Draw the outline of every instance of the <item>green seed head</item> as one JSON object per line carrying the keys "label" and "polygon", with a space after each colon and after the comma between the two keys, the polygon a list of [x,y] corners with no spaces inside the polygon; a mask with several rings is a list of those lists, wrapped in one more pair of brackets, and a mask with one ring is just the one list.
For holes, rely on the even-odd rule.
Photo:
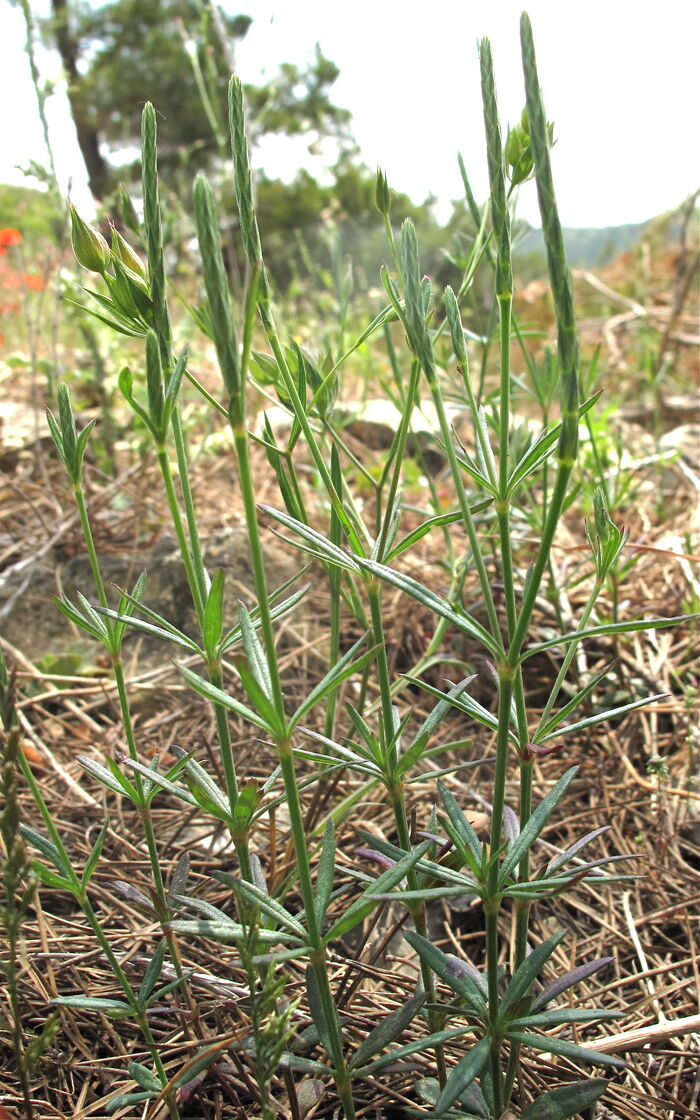
{"label": "green seed head", "polygon": [[70,209],[71,221],[71,237],[74,254],[79,264],[88,270],[104,275],[110,262],[110,248],[102,235],[95,227],[85,222],[80,216],[72,205]]}

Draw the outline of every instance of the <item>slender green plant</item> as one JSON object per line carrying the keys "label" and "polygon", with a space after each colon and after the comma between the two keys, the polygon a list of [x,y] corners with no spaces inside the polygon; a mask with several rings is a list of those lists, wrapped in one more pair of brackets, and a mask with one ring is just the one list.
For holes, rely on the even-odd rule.
{"label": "slender green plant", "polygon": [[[205,299],[192,315],[214,345],[222,381],[218,394],[204,388],[174,348],[161,225],[155,110],[147,104],[142,117],[143,222],[129,218],[147,252],[145,261],[115,229],[110,244],[72,210],[73,246],[79,263],[100,277],[87,310],[110,329],[144,340],[142,369],[121,371],[120,391],[150,435],[192,598],[198,634],[188,635],[147,605],[146,576],[110,601],[94,543],[83,475],[91,424],[79,432],[65,387],[49,425],[77,504],[98,600],[59,601],[65,616],[106,647],[114,670],[127,750],[114,759],[81,758],[86,773],[137,808],[155,885],[150,898],[132,884],[116,887],[163,931],[138,992],[130,985],[88,895],[106,825],[79,876],[28,765],[19,759],[47,831],[23,830],[45,861],[35,864],[42,882],[73,894],[114,972],[121,998],[62,997],[57,1003],[134,1019],[142,1030],[154,1067],[128,1066],[138,1091],[120,1096],[113,1106],[165,1100],[173,1118],[178,1115],[178,1091],[227,1048],[254,1067],[263,1117],[275,1116],[272,1081],[281,1076],[299,1113],[295,1071],[309,1078],[298,1090],[314,1102],[331,1079],[344,1117],[354,1120],[365,1080],[421,1051],[434,1054],[436,1078],[421,1088],[434,1120],[466,1115],[499,1120],[513,1102],[524,1048],[618,1069],[622,1062],[560,1037],[557,1028],[612,1019],[613,1011],[551,1003],[609,962],[590,960],[545,983],[565,930],[537,944],[530,925],[531,908],[586,882],[609,885],[628,877],[607,866],[627,857],[588,858],[581,853],[603,830],[584,835],[542,865],[538,841],[578,774],[571,764],[542,797],[533,787],[535,760],[564,750],[566,737],[659,698],[647,696],[589,716],[579,712],[609,671],[571,682],[574,655],[586,640],[671,625],[675,619],[599,622],[595,605],[627,542],[597,491],[589,540],[593,573],[590,595],[578,620],[543,640],[533,625],[538,598],[552,590],[552,549],[571,496],[580,425],[596,401],[581,400],[578,346],[571,285],[550,169],[552,129],[544,114],[529,20],[520,23],[527,108],[503,143],[490,45],[481,42],[481,78],[490,190],[489,207],[479,210],[462,164],[468,208],[477,231],[457,285],[437,294],[421,270],[417,233],[409,220],[395,236],[387,177],[377,174],[377,206],[385,225],[392,266],[381,271],[386,303],[351,342],[350,293],[343,262],[337,261],[337,355],[317,360],[278,326],[255,209],[241,83],[235,76],[229,87],[229,122],[236,199],[247,277],[234,302],[225,265],[215,195],[203,175],[193,185],[193,205]],[[131,718],[120,650],[127,628],[162,639],[200,662],[179,670],[190,688],[213,705],[222,782],[184,750],[168,768],[143,760]],[[254,605],[238,603],[236,624],[227,622],[224,572],[206,570],[179,397],[191,385],[230,431],[253,580]],[[153,1002],[181,992],[195,1018],[181,946],[192,936],[235,945],[246,980],[250,1032],[199,1047],[185,1069],[170,1079],[147,1014]],[[515,186],[536,180],[557,326],[557,353],[543,373],[529,369],[545,428],[535,440],[521,441],[511,350],[520,328],[513,318],[512,211]],[[399,905],[421,970],[415,993],[352,1049],[343,1016],[350,996],[333,991],[332,945],[389,902]],[[277,620],[304,604],[308,586],[269,588],[261,516],[327,574],[331,600],[325,670],[301,697],[290,689],[278,650]],[[225,826],[233,842],[232,865],[213,876],[231,892],[229,910],[188,891],[186,854],[165,882],[150,808],[165,795]],[[400,410],[397,428],[377,477],[355,455],[334,408],[354,359],[370,343],[387,346],[388,395]],[[450,486],[450,509],[442,509],[434,486],[419,524],[406,529],[405,461],[416,411],[430,404]],[[466,895],[480,899],[486,927],[483,970],[431,942],[428,909],[435,900]],[[392,839],[364,835],[360,854],[380,871],[337,884],[339,829],[356,803],[381,790],[394,818]],[[435,621],[433,637],[409,673],[392,672],[386,622],[387,588],[400,591]],[[446,660],[441,647],[447,631],[458,635],[471,658],[489,662],[497,686],[493,709],[472,696],[473,672],[442,691],[427,673]],[[295,864],[283,877],[267,876],[249,844],[263,817],[285,803]],[[493,767],[489,839],[478,838],[448,779],[484,761]],[[522,1109],[523,1120],[549,1115],[565,1119],[594,1105],[607,1083],[595,1078],[555,1088]],[[273,747],[276,765],[262,782],[240,774],[228,723],[234,717]],[[480,341],[475,385],[463,312],[484,269],[494,280],[488,336]],[[404,560],[436,532],[442,548],[446,593],[407,573]],[[561,658],[548,698],[534,720],[526,702],[530,658],[546,650]],[[289,437],[277,437],[268,419],[251,435],[250,387],[276,398],[290,416]],[[310,1025],[297,1037],[284,993],[285,965],[302,964]],[[454,712],[496,740],[487,761],[467,755],[468,738],[446,741],[442,723]],[[262,446],[283,508],[258,507],[252,448]],[[424,829],[413,822],[412,786],[437,779],[436,804]],[[471,438],[457,439],[449,410],[456,367],[458,400],[470,420]],[[527,521],[537,539],[524,546],[518,530],[533,491],[542,495],[538,516]],[[418,721],[404,698],[409,686],[432,698],[433,707]],[[341,628],[343,606],[359,626],[359,639],[343,650]],[[515,930],[505,971],[503,921],[513,913]],[[157,986],[167,953],[175,966],[176,980]],[[365,507],[352,486],[357,474],[373,496]],[[494,349],[497,353],[497,391],[487,399]],[[312,463],[313,487],[302,475],[299,451]],[[518,787],[517,813],[507,801],[511,781]],[[357,779],[349,792],[342,783],[346,771]],[[254,348],[261,332],[268,352]]]}
{"label": "slender green plant", "polygon": [[31,1076],[42,1055],[50,1045],[59,1028],[58,1013],[50,1014],[39,1033],[27,1039],[22,1026],[21,974],[23,970],[23,926],[35,902],[37,883],[20,828],[21,813],[18,784],[21,751],[20,731],[16,716],[16,689],[13,674],[8,672],[4,654],[0,651],[0,789],[3,805],[0,815],[0,839],[2,843],[2,879],[4,891],[0,912],[0,923],[4,932],[3,954],[0,960],[0,970],[4,977],[9,1032],[27,1120],[34,1120],[35,1112],[31,1089]]}

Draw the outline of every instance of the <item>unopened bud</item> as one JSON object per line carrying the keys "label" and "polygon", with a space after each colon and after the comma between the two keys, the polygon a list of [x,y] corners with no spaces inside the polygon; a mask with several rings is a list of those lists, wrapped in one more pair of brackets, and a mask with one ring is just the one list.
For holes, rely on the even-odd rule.
{"label": "unopened bud", "polygon": [[610,536],[611,530],[614,527],[610,519],[606,506],[605,499],[605,495],[601,487],[597,487],[594,493],[594,511],[596,530],[599,539],[602,544],[606,543]]}
{"label": "unopened bud", "polygon": [[[518,123],[509,131],[504,149],[505,160],[508,170],[508,175],[514,187],[521,184],[532,176],[534,169],[534,160],[532,152],[530,133],[530,125],[527,107],[522,112]],[[547,122],[546,126],[548,147],[553,147],[554,141],[552,122]]]}
{"label": "unopened bud", "polygon": [[140,221],[132,200],[124,184],[120,184],[119,191],[119,205],[123,222],[132,232],[138,235],[140,234]]}
{"label": "unopened bud", "polygon": [[111,252],[113,257],[119,261],[122,265],[139,279],[147,283],[147,272],[144,263],[116,228],[112,227],[112,237]]}
{"label": "unopened bud", "polygon": [[87,223],[80,216],[72,205],[70,209],[71,221],[71,237],[73,250],[78,263],[87,270],[104,275],[110,262],[110,249],[105,239],[98,229]]}
{"label": "unopened bud", "polygon": [[518,124],[509,130],[504,151],[509,177],[514,186],[526,181],[531,174],[534,166],[527,122],[527,114],[525,110]]}
{"label": "unopened bud", "polygon": [[385,173],[378,168],[376,178],[375,199],[377,208],[383,215],[388,216],[391,208],[391,201],[387,178]]}

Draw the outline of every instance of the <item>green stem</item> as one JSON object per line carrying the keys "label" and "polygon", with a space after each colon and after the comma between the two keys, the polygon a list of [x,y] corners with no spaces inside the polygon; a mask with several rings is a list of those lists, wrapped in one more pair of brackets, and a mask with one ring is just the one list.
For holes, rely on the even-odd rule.
{"label": "green stem", "polygon": [[560,517],[573,464],[561,461],[558,468],[548,513],[537,555],[526,585],[522,604],[515,631],[509,647],[508,662],[512,667],[518,663],[521,650],[528,632],[533,610]]}
{"label": "green stem", "polygon": [[191,550],[193,566],[193,573],[197,590],[195,605],[200,601],[205,603],[207,593],[205,575],[205,571],[191,488],[189,479],[188,460],[183,430],[178,408],[174,407],[171,421],[178,468],[178,475],[182,492]]}
{"label": "green stem", "polygon": [[[167,908],[166,893],[161,871],[160,862],[150,810],[144,797],[142,775],[136,770],[133,776],[139,799],[139,808],[148,850],[151,869],[157,893],[165,912]],[[122,663],[119,655],[113,655],[112,662],[119,700],[121,717],[130,758],[134,761],[138,761],[138,756]]]}
{"label": "green stem", "polygon": [[[328,1031],[336,1085],[347,1119],[354,1120],[355,1114],[348,1072],[344,1057],[342,1034],[331,990],[323,941],[316,915],[307,840],[293,758],[291,743],[284,740],[275,743],[282,773],[297,864],[299,884],[306,915],[310,950],[310,962],[313,969]],[[267,591],[263,552],[258,525],[246,429],[239,412],[239,423],[232,426],[242,496],[262,634],[271,686],[272,699],[281,722],[285,722],[284,702]]]}
{"label": "green stem", "polygon": [[[342,572],[337,566],[329,566],[328,573],[330,589],[329,671],[335,666],[340,658],[341,616],[340,612]],[[328,738],[333,739],[338,695],[334,690],[328,700],[324,724],[324,733]],[[339,489],[342,484],[342,471],[337,448],[334,443],[331,449],[331,476],[335,486]],[[340,546],[342,542],[342,525],[335,512],[331,508],[330,521],[330,539],[333,544]]]}
{"label": "green stem", "polygon": [[[572,641],[568,646],[565,656],[540,718],[537,730],[539,732],[548,719],[574,657],[578,643]],[[602,582],[597,579],[582,613],[578,629],[585,630],[602,587]]]}
{"label": "green stem", "polygon": [[157,456],[164,484],[169,509],[188,583],[192,596],[199,624],[201,629],[203,625],[204,613],[204,600],[201,589],[201,576],[196,573],[190,549],[184,527],[166,449],[162,447],[157,447]]}
{"label": "green stem", "polygon": [[[108,605],[106,591],[98,559],[88,515],[84,492],[81,483],[73,487],[74,496],[78,510],[83,535],[85,542],[92,574],[100,604],[105,609]],[[111,634],[113,626],[111,619],[106,616],[105,621],[109,634]]]}
{"label": "green stem", "polygon": [[[391,799],[400,847],[407,852],[411,851],[411,840],[406,811],[404,787],[402,782],[399,788],[394,787],[391,795]],[[437,999],[434,974],[428,963],[421,958],[420,964],[423,987],[429,1003],[434,1005]],[[414,905],[410,909],[416,930],[423,938],[430,938],[427,923],[427,909],[425,904]],[[441,1043],[434,1048],[439,1084],[444,1087],[447,1077],[444,1048]],[[434,1033],[440,1029],[440,1015],[432,1009],[427,1014],[429,1032]],[[412,891],[419,889],[418,877],[414,869],[407,874],[408,889]]]}
{"label": "green stem", "polygon": [[[172,520],[199,622],[200,632],[203,628],[206,591],[204,575],[204,567],[188,475],[186,453],[176,409],[173,414],[173,428],[178,458],[178,470],[185,506],[192,552],[189,547],[176,494],[166,449],[162,447],[157,448],[157,454]],[[226,708],[222,704],[213,703],[225,782],[230,807],[233,812],[238,796],[238,785]],[[252,874],[247,844],[238,838],[233,838],[243,878],[250,881]],[[207,663],[208,679],[218,688],[223,689],[221,660]]]}
{"label": "green stem", "polygon": [[308,846],[295,771],[291,744],[287,740],[276,744],[287,800],[292,836],[297,862],[299,885],[306,917],[310,954],[310,963],[314,973],[330,1043],[330,1056],[334,1066],[334,1078],[347,1120],[354,1120],[355,1113],[350,1086],[350,1081],[344,1056],[342,1034],[337,1012],[331,991],[324,943],[316,912],[308,850]]}
{"label": "green stem", "polygon": [[442,438],[457,493],[460,508],[469,542],[474,564],[476,568],[482,595],[484,599],[492,637],[502,645],[502,638],[490,580],[483,557],[473,518],[462,479],[462,473],[455,453],[449,424],[437,380],[429,377],[428,380]]}
{"label": "green stem", "polygon": [[499,946],[498,923],[498,902],[493,906],[485,906],[486,934],[487,972],[489,1023],[489,1035],[491,1040],[490,1065],[495,1111],[495,1116],[500,1118],[504,1108],[503,1076],[501,1061],[502,1043],[497,1031],[496,1026],[499,1010],[499,985],[498,968]]}
{"label": "green stem", "polygon": [[260,536],[249,452],[248,435],[244,423],[240,422],[232,427],[244,512],[249,541],[249,551],[253,573],[256,597],[259,609],[261,632],[269,670],[273,703],[281,722],[285,721],[285,710],[268,595],[263,552]]}
{"label": "green stem", "polygon": [[[223,704],[214,703],[214,710],[225,784],[231,815],[238,799],[239,790],[227,711]],[[253,880],[247,834],[245,838],[234,836],[232,838],[239,862],[242,878],[249,882]],[[221,660],[208,663],[207,670],[210,682],[220,690],[224,691],[224,685]]]}
{"label": "green stem", "polygon": [[[367,581],[368,595],[372,620],[373,640],[378,647],[377,666],[380,689],[382,714],[380,739],[384,755],[384,774],[393,810],[400,848],[409,853],[412,846],[407,816],[403,781],[397,781],[395,775],[398,752],[398,745],[394,744],[394,720],[390,678],[386,653],[386,643],[381,613],[381,584],[372,579]],[[429,965],[421,959],[421,972],[424,989],[431,1004],[436,1003],[436,993],[433,973]],[[427,937],[426,909],[423,903],[410,908],[417,932]],[[446,1069],[443,1046],[437,1046],[435,1052],[440,1084],[444,1086],[446,1079]],[[407,874],[408,890],[415,891],[419,889],[418,877],[414,869]],[[428,1012],[428,1020],[431,1033],[439,1029],[435,1012]]]}
{"label": "green stem", "polygon": [[[96,939],[104,954],[142,1032],[156,1069],[163,1085],[167,1084],[168,1078],[164,1067],[146,1015],[140,1010],[137,997],[104,932],[88,896],[87,891],[74,869],[70,856],[67,851],[35,777],[21,751],[18,758],[23,773],[53,843],[61,855],[64,863],[69,872],[71,892],[80,906]],[[172,1120],[178,1120],[179,1113],[171,1094],[167,1094],[168,1106]]]}

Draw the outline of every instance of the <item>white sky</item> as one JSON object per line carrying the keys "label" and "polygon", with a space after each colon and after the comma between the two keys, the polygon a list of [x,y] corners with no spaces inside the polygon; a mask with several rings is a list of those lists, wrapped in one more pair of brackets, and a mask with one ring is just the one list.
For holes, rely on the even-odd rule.
{"label": "white sky", "polygon": [[[519,49],[519,18],[523,5],[531,16],[547,115],[555,124],[554,174],[562,221],[568,226],[600,226],[642,221],[677,205],[700,184],[700,161],[697,154],[700,27],[700,5],[689,0],[517,0],[440,0],[434,5],[385,0],[279,0],[275,3],[227,0],[227,10],[248,12],[255,21],[237,53],[238,70],[245,82],[272,77],[279,62],[311,59],[316,41],[342,72],[332,91],[333,101],[353,112],[354,130],[365,163],[386,169],[390,185],[420,200],[432,193],[439,198],[441,216],[449,212],[448,201],[462,195],[456,156],[461,150],[478,199],[487,192],[476,42],[485,34],[491,39],[502,123],[516,120],[524,102]],[[24,47],[22,12],[5,4],[0,11],[0,95],[5,109],[0,150],[0,181],[26,182],[12,166],[46,159]],[[44,76],[59,83],[50,103],[50,126],[61,179],[73,178],[73,195],[79,203],[84,176],[55,61],[41,55]],[[290,178],[300,150],[283,144],[256,153],[268,173]],[[534,187],[522,190],[518,213],[537,224]],[[47,0],[34,1],[40,11]]]}

